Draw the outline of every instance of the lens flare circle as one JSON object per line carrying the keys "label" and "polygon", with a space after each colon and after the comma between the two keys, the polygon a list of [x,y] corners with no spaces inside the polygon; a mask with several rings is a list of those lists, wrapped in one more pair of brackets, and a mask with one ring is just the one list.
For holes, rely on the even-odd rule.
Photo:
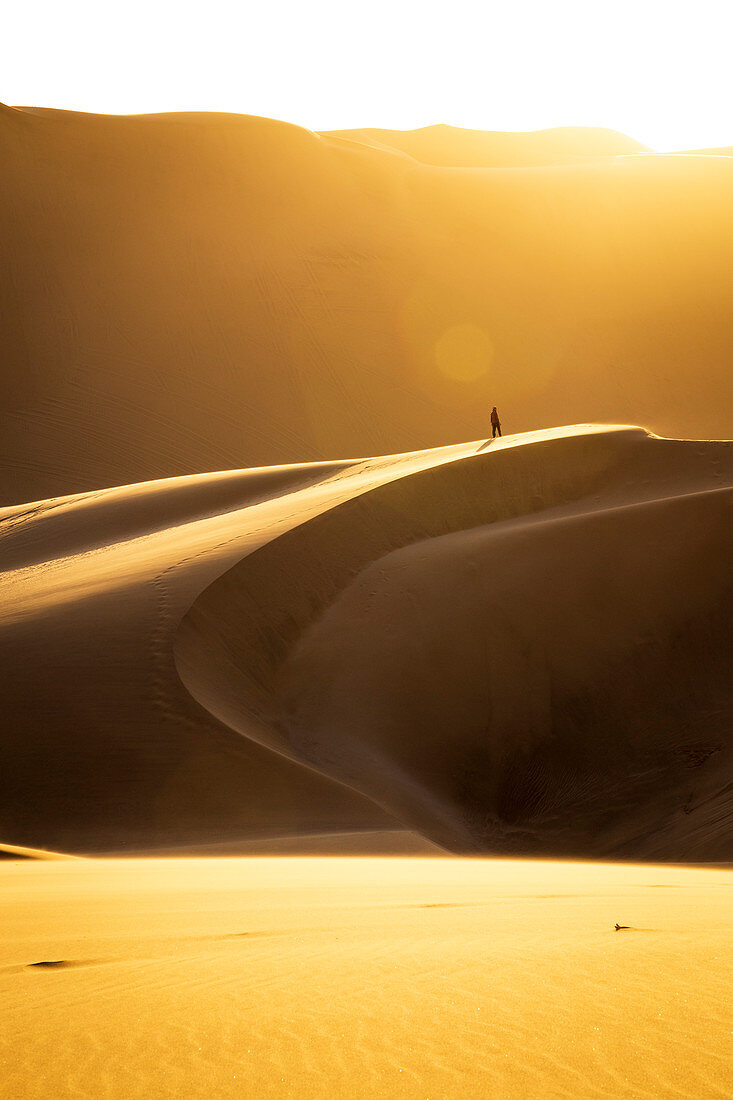
{"label": "lens flare circle", "polygon": [[493,343],[484,329],[472,324],[459,324],[448,327],[442,334],[435,345],[435,359],[437,367],[442,374],[455,381],[467,383],[475,382],[489,371],[494,353]]}

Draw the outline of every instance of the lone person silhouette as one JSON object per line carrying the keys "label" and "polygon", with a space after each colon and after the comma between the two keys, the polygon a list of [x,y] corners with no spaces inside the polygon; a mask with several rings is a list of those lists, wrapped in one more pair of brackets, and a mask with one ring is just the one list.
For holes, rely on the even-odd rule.
{"label": "lone person silhouette", "polygon": [[492,438],[495,438],[497,434],[501,437],[502,435],[499,417],[496,406],[492,408],[491,414]]}

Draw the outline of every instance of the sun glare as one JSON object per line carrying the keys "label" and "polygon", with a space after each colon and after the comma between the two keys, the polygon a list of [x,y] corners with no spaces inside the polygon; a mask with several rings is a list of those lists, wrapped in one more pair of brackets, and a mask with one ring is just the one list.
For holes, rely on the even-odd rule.
{"label": "sun glare", "polygon": [[473,382],[488,372],[493,354],[492,343],[484,330],[474,325],[467,324],[452,326],[445,331],[438,341],[436,347],[436,362],[439,370],[449,378],[462,382]]}
{"label": "sun glare", "polygon": [[561,125],[603,126],[623,131],[657,150],[733,144],[733,124],[729,116],[731,84],[726,35],[720,32],[720,3],[672,6],[662,0],[622,0],[614,6],[574,0],[478,5],[461,0],[447,8],[378,0],[366,10],[328,0],[297,6],[281,1],[253,6],[214,0],[205,6],[131,0],[124,8],[77,0],[61,5],[44,0],[39,5],[13,5],[5,14],[2,98],[6,103],[116,113],[193,109],[242,112],[279,118],[318,130],[368,126],[409,129],[438,122],[479,129],[526,130]]}

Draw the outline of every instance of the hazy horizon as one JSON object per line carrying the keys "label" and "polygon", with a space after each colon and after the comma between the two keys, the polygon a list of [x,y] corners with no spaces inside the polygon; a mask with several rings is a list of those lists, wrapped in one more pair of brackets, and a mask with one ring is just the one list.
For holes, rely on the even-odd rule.
{"label": "hazy horizon", "polygon": [[61,8],[45,1],[32,9],[17,8],[5,14],[6,40],[14,45],[5,62],[1,101],[18,105],[115,114],[210,110],[282,119],[315,131],[369,127],[408,130],[439,123],[470,129],[518,132],[568,126],[602,127],[626,133],[657,152],[723,146],[733,143],[733,124],[729,121],[730,83],[726,36],[719,33],[717,7],[707,2],[697,5],[695,22],[656,1],[641,6],[625,1],[611,9],[568,0],[549,8],[525,0],[510,7],[479,14],[466,2],[452,6],[451,15],[422,13],[418,22],[413,6],[377,3],[366,18],[325,0],[296,11],[281,3],[235,12],[221,0],[185,14],[169,0],[151,6],[135,0],[121,11],[113,7],[100,10],[87,0],[74,0]]}

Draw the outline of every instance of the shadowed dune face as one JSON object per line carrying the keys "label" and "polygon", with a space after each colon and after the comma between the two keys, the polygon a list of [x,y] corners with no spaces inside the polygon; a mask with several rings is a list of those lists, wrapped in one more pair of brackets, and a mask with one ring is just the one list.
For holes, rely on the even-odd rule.
{"label": "shadowed dune face", "polygon": [[552,521],[524,521],[420,543],[379,560],[364,571],[297,646],[282,673],[280,692],[285,730],[293,749],[313,761],[324,755],[334,773],[375,797],[402,819],[450,848],[529,853],[676,857],[730,853],[730,819],[721,820],[713,797],[733,780],[730,729],[733,590],[728,563],[732,549],[733,496],[720,493]]}
{"label": "shadowed dune face", "polygon": [[729,859],[731,766],[730,726],[733,589],[730,575],[732,446],[682,443],[621,431],[511,444],[382,486],[290,532],[230,570],[200,596],[182,622],[175,645],[178,670],[196,699],[229,726],[360,791],[409,826],[452,850],[668,858]]}
{"label": "shadowed dune face", "polygon": [[691,437],[729,436],[733,329],[728,272],[733,254],[731,158],[634,155],[634,143],[606,132],[562,131],[531,135],[480,135],[438,127],[410,134],[318,135],[270,120],[224,115],[107,117],[0,109],[0,173],[4,199],[0,213],[0,334],[5,362],[0,394],[0,500],[10,503],[207,470],[400,451],[484,435],[488,408],[498,403],[507,430],[520,431],[575,421],[642,422],[662,434]]}

